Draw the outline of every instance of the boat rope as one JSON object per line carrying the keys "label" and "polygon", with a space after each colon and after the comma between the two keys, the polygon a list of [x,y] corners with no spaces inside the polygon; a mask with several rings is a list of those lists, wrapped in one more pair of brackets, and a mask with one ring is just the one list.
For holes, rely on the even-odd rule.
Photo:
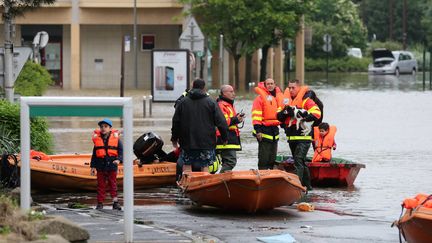
{"label": "boat rope", "polygon": [[225,180],[222,180],[224,184],[228,194],[228,198],[230,198],[230,191],[228,186]]}
{"label": "boat rope", "polygon": [[401,212],[398,222],[398,226],[397,224],[399,231],[399,242],[402,243],[402,235],[404,238],[404,240],[405,238],[406,240],[405,235],[402,228],[400,224],[401,219],[403,215],[404,210],[404,206],[402,203],[401,208]]}
{"label": "boat rope", "polygon": [[253,173],[257,175],[258,179],[259,182],[261,180],[259,170],[254,169],[250,169],[254,172]]}

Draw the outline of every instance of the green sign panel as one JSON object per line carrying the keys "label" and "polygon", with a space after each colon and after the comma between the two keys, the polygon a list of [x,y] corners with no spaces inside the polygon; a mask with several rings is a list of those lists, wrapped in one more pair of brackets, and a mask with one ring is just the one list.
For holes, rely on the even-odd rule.
{"label": "green sign panel", "polygon": [[43,116],[66,116],[72,117],[70,116],[85,117],[100,117],[104,116],[109,117],[121,117],[123,114],[123,106],[30,106],[30,117]]}

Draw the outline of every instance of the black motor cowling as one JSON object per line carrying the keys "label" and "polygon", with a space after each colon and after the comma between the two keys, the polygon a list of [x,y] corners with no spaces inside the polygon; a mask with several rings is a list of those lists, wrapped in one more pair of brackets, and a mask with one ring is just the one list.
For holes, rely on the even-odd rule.
{"label": "black motor cowling", "polygon": [[149,132],[140,136],[135,142],[133,146],[133,150],[138,159],[150,156],[156,153],[162,149],[164,143],[160,136],[155,133],[151,132]]}

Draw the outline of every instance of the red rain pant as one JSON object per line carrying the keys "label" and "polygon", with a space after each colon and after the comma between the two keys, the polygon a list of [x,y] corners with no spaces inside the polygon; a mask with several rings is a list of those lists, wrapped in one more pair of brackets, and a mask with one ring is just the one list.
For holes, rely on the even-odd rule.
{"label": "red rain pant", "polygon": [[104,203],[106,193],[107,189],[110,193],[112,199],[113,197],[113,199],[117,197],[117,185],[116,183],[117,171],[107,171],[97,170],[97,202],[100,203]]}

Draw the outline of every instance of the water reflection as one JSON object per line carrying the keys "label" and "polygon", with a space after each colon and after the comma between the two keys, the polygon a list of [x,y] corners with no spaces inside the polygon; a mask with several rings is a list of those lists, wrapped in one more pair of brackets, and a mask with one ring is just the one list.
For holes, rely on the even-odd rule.
{"label": "water reflection", "polygon": [[[410,74],[397,76],[393,75],[370,75],[367,73],[329,73],[329,79],[327,82],[325,72],[309,72],[305,74],[305,82],[309,85],[321,88],[332,88],[362,90],[397,90],[406,91],[423,90],[422,73],[419,73],[415,76]],[[428,88],[429,86],[429,81],[425,81]],[[426,73],[426,77],[429,77],[429,73]]]}

